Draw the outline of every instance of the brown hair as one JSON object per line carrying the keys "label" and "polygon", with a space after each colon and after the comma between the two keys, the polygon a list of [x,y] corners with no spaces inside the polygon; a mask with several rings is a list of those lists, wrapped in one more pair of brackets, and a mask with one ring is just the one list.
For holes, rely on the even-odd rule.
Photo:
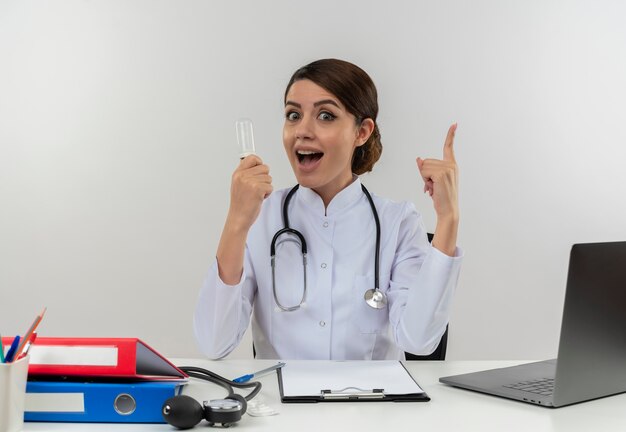
{"label": "brown hair", "polygon": [[371,171],[374,165],[380,157],[382,152],[382,146],[379,129],[376,120],[378,112],[377,91],[373,81],[366,72],[354,64],[339,59],[321,59],[313,62],[295,71],[286,87],[284,101],[285,102],[289,91],[294,82],[307,79],[313,82],[336,96],[346,108],[348,112],[355,116],[358,127],[364,119],[371,118],[374,122],[375,126],[373,131],[366,143],[355,149],[352,159],[352,171],[359,175]]}

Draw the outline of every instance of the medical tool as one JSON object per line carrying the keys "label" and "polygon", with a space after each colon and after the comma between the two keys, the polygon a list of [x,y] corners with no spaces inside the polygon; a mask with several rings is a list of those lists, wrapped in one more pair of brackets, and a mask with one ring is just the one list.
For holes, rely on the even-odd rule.
{"label": "medical tool", "polygon": [[238,144],[241,151],[240,154],[240,160],[250,155],[255,154],[255,149],[253,131],[253,127],[252,120],[245,118],[241,118],[236,121],[235,125]]}
{"label": "medical tool", "polygon": [[285,366],[285,362],[280,362],[272,366],[253,373],[247,374],[234,379],[233,378],[233,382],[241,383],[250,381],[251,379],[259,377]]}
{"label": "medical tool", "polygon": [[[181,395],[170,398],[165,401],[162,408],[162,416],[167,423],[180,429],[190,429],[204,419],[208,421],[209,426],[213,426],[217,423],[226,428],[239,421],[247,409],[247,403],[258,394],[262,386],[260,382],[236,383],[208,370],[197,367],[185,366],[179,368],[191,377],[208,381],[221,386],[227,390],[228,394],[226,398],[207,401],[204,401],[202,405],[192,397],[185,395]],[[242,388],[254,388],[248,395],[244,396],[234,393],[233,387]]]}
{"label": "medical tool", "polygon": [[[272,276],[272,284],[274,300],[277,306],[283,311],[293,311],[297,310],[304,305],[306,299],[307,289],[306,269],[307,261],[307,246],[303,235],[296,229],[290,228],[288,214],[288,206],[292,197],[298,189],[300,185],[296,185],[290,190],[285,198],[282,209],[284,228],[276,232],[271,242],[270,249]],[[276,246],[278,239],[284,234],[290,234],[296,236],[300,241],[301,250],[303,262],[304,282],[302,297],[298,305],[291,306],[285,306],[279,302],[277,293],[275,275],[275,264]],[[379,289],[379,265],[380,243],[380,224],[378,214],[372,198],[369,192],[364,185],[361,185],[363,192],[366,196],[372,209],[373,214],[376,226],[375,270],[375,284],[374,288],[368,289],[364,295],[365,302],[371,307],[375,309],[381,309],[387,306],[387,295]],[[288,241],[297,242],[297,240],[291,238],[283,241]]]}

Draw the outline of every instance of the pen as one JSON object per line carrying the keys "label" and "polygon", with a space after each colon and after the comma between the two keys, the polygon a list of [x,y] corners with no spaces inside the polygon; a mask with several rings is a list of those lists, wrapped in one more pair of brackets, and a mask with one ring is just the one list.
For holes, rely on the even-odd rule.
{"label": "pen", "polygon": [[28,353],[32,345],[35,341],[37,337],[37,332],[33,332],[32,336],[26,343],[22,352],[17,359],[18,360],[19,360],[25,357]]}
{"label": "pen", "polygon": [[5,362],[4,351],[4,346],[2,342],[2,337],[0,333],[0,362],[4,363]]}
{"label": "pen", "polygon": [[233,379],[233,382],[239,383],[243,383],[249,381],[253,378],[258,377],[265,374],[273,371],[283,367],[286,363],[282,362],[277,363],[277,364],[262,370],[249,374],[241,376],[237,378]]}
{"label": "pen", "polygon": [[9,349],[5,358],[5,363],[11,363],[12,361],[20,341],[20,337],[18,334],[14,339]]}

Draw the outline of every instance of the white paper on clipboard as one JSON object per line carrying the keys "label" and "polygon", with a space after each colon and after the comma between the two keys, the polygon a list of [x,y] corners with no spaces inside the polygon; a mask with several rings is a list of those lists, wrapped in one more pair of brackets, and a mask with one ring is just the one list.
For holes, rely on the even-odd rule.
{"label": "white paper on clipboard", "polygon": [[322,391],[328,390],[332,392],[369,391],[382,388],[384,394],[392,394],[399,395],[424,393],[423,389],[419,386],[400,362],[395,360],[389,361],[331,361],[327,362],[311,361],[287,361],[281,372],[282,376],[283,394],[286,397],[311,396],[319,396]]}

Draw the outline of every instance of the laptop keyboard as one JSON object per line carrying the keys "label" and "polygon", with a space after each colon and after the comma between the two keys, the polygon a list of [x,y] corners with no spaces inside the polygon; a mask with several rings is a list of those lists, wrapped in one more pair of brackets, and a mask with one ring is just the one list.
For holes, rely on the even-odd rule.
{"label": "laptop keyboard", "polygon": [[547,396],[553,394],[554,388],[554,378],[544,378],[535,380],[527,381],[506,385],[504,387],[510,388],[533,393]]}

